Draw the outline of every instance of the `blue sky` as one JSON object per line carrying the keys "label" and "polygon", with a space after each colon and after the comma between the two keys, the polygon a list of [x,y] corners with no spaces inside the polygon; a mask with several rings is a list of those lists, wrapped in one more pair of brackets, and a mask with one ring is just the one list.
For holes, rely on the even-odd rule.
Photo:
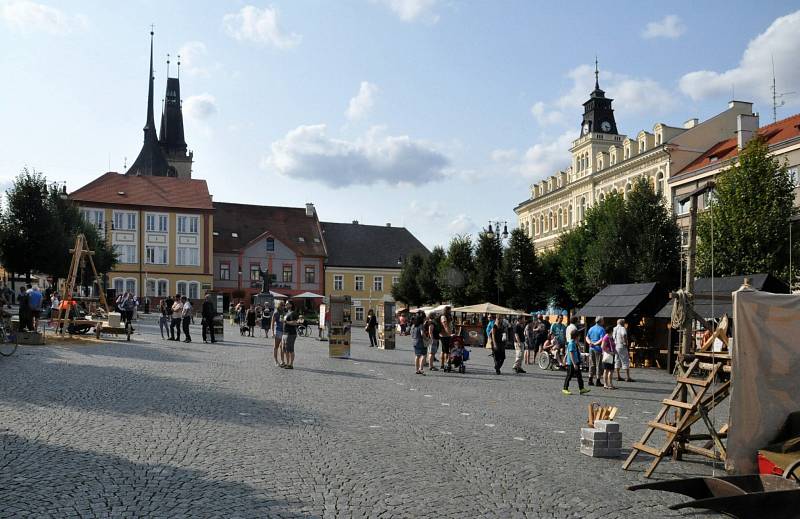
{"label": "blue sky", "polygon": [[75,189],[108,170],[123,172],[139,152],[145,115],[150,23],[155,24],[156,91],[158,104],[164,93],[167,54],[182,54],[181,80],[187,141],[195,154],[195,178],[206,178],[215,200],[294,207],[314,201],[323,220],[405,225],[427,245],[445,244],[454,233],[475,233],[491,219],[514,221],[513,206],[527,198],[529,184],[569,163],[568,143],[578,135],[582,104],[593,85],[593,59],[599,56],[601,86],[613,99],[619,131],[631,136],[660,122],[678,126],[691,117],[707,118],[723,110],[731,97],[753,101],[763,124],[771,121],[771,57],[775,60],[778,92],[798,92],[787,96],[778,118],[796,113],[800,104],[800,2],[616,2],[597,8],[590,2],[395,0],[177,2],[149,0],[122,2],[0,0],[0,65],[5,77],[0,98],[0,182],[8,182],[26,164]]}

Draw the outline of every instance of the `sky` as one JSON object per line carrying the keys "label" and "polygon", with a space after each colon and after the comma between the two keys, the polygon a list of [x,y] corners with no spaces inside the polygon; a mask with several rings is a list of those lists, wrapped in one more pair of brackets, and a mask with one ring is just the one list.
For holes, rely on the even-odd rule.
{"label": "sky", "polygon": [[107,171],[124,172],[140,151],[146,108],[150,25],[155,24],[156,118],[160,117],[169,53],[174,77],[178,53],[187,142],[195,157],[193,177],[206,179],[215,201],[291,206],[314,202],[321,220],[406,227],[427,246],[446,245],[454,234],[475,234],[497,219],[515,227],[514,207],[529,197],[530,184],[570,164],[569,144],[579,136],[582,106],[593,87],[595,55],[599,61],[600,85],[613,100],[619,132],[632,136],[661,122],[678,127],[691,118],[706,119],[724,110],[730,98],[754,102],[762,124],[772,122],[772,61],[781,101],[778,119],[800,112],[800,1],[608,2],[604,3],[466,0],[208,1],[132,0],[127,2],[0,0],[0,122],[0,187],[5,187],[26,166],[43,172],[50,181],[65,181],[71,192]]}

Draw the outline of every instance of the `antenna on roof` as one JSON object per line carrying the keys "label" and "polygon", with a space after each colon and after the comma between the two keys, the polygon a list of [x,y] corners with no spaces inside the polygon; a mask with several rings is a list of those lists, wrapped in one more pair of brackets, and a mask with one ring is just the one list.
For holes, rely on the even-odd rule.
{"label": "antenna on roof", "polygon": [[791,92],[777,93],[774,60],[774,56],[772,56],[772,88],[771,86],[772,94],[773,116],[773,123],[777,121],[777,108],[784,106],[785,104],[784,96],[795,94],[795,92]]}
{"label": "antenna on roof", "polygon": [[166,56],[167,56],[166,65],[167,66],[166,71],[166,77],[169,78],[169,73],[170,59],[170,55],[168,52]]}
{"label": "antenna on roof", "polygon": [[179,78],[180,74],[180,66],[181,62],[180,61],[181,57],[179,53],[177,56],[177,78]]}
{"label": "antenna on roof", "polygon": [[127,170],[127,157],[124,157],[124,165],[123,170]]}

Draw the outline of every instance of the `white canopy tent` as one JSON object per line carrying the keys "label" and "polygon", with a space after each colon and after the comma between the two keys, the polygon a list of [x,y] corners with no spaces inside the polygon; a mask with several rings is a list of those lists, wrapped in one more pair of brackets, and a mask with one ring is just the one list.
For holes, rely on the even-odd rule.
{"label": "white canopy tent", "polygon": [[519,311],[493,304],[489,302],[485,303],[454,308],[451,311],[456,312],[484,314],[518,315],[524,315],[524,313]]}
{"label": "white canopy tent", "polygon": [[310,299],[323,298],[324,296],[310,292],[307,291],[297,295],[293,296],[291,296],[291,299]]}

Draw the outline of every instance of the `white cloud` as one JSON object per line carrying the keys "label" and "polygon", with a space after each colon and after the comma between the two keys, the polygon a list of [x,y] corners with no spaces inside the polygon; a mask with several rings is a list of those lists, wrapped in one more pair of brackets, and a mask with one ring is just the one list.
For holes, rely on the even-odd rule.
{"label": "white cloud", "polygon": [[367,81],[361,81],[358,93],[354,97],[350,99],[348,107],[345,113],[348,119],[353,120],[361,119],[369,114],[373,107],[375,102],[375,97],[378,92],[378,87],[374,84]]}
{"label": "white cloud", "polygon": [[557,110],[549,110],[544,102],[538,101],[531,108],[531,113],[540,125],[544,125],[563,124],[565,121],[565,117],[563,113]]}
{"label": "white cloud", "polygon": [[436,23],[439,17],[433,10],[439,0],[372,0],[377,1],[387,6],[398,18],[405,22],[424,21],[430,23]]}
{"label": "white cloud", "polygon": [[208,53],[206,45],[200,41],[189,41],[179,48],[178,55],[180,56],[181,72],[189,75],[207,77],[211,74],[209,66],[206,62]]}
{"label": "white cloud", "polygon": [[642,33],[642,37],[647,39],[662,38],[676,39],[686,32],[686,27],[677,15],[666,15],[663,19],[648,23]]}
{"label": "white cloud", "polygon": [[195,96],[191,96],[184,101],[183,106],[184,113],[189,117],[196,120],[205,120],[216,114],[218,110],[215,98],[214,96],[207,93],[203,93]]}
{"label": "white cloud", "polygon": [[492,161],[500,163],[505,163],[514,161],[518,156],[517,150],[513,149],[496,149],[491,152],[491,157]]}
{"label": "white cloud", "polygon": [[[705,70],[691,72],[683,76],[679,83],[681,91],[695,100],[699,100],[717,96],[730,95],[731,87],[735,88],[736,95],[740,98],[761,101],[771,100],[772,59],[774,59],[778,91],[800,90],[800,68],[797,64],[797,56],[800,49],[800,10],[791,14],[778,18],[762,33],[749,42],[737,67],[721,72]],[[796,96],[786,102],[799,102]]]}
{"label": "white cloud", "polygon": [[476,229],[476,226],[473,220],[465,214],[459,214],[448,223],[448,230],[452,233],[461,235],[470,233]]}
{"label": "white cloud", "polygon": [[27,0],[15,0],[0,4],[0,20],[4,21],[7,26],[19,32],[30,33],[40,31],[52,34],[65,34],[86,29],[88,25],[88,17],[81,14],[71,15],[53,7]]}
{"label": "white cloud", "polygon": [[237,12],[224,15],[223,20],[223,25],[227,34],[239,41],[248,41],[269,44],[281,49],[291,48],[299,44],[302,39],[301,35],[294,33],[286,34],[279,24],[279,12],[273,5],[262,9],[248,4]]}
{"label": "white cloud", "polygon": [[270,155],[263,160],[262,166],[273,169],[287,177],[318,181],[331,187],[344,187],[354,185],[370,185],[382,182],[390,185],[427,183],[441,178],[451,161],[431,144],[404,136],[386,136],[381,128],[373,128],[362,137],[351,141],[329,137],[324,124],[300,126],[288,132],[285,137],[271,144]]}
{"label": "white cloud", "polygon": [[526,150],[525,154],[515,170],[533,180],[539,180],[569,166],[571,161],[571,156],[569,152],[572,142],[578,136],[576,131],[568,130],[553,140],[537,143]]}

